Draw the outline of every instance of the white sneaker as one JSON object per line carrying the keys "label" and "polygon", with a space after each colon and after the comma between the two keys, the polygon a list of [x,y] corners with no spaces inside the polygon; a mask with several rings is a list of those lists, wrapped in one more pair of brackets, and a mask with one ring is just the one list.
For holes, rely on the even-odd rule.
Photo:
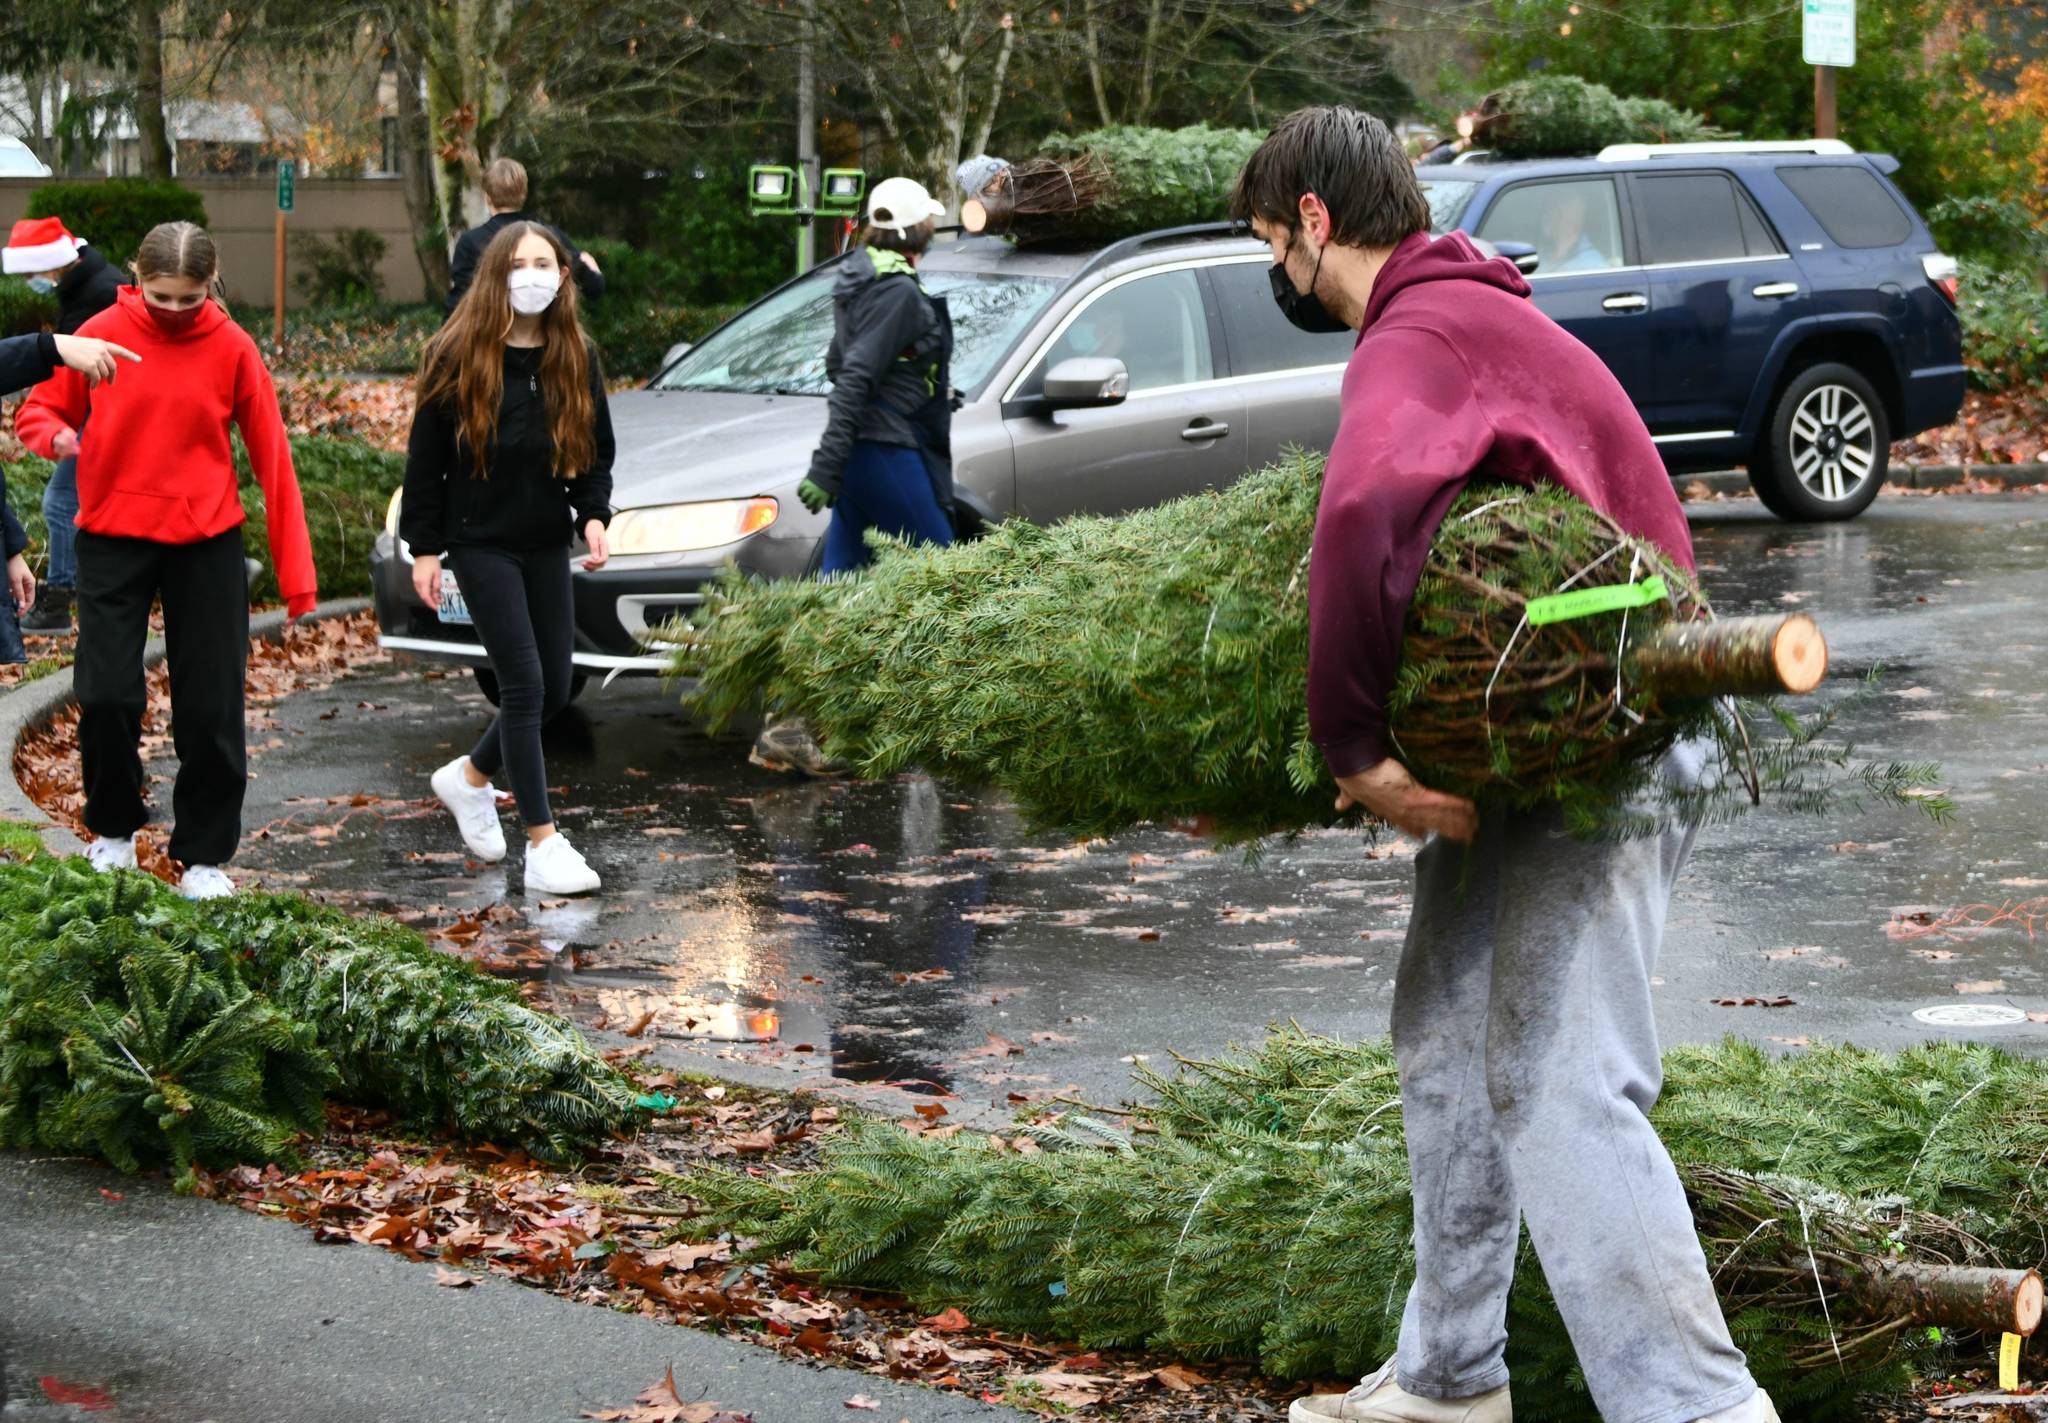
{"label": "white sneaker", "polygon": [[536,844],[529,844],[525,859],[524,880],[527,893],[563,895],[589,892],[600,888],[600,878],[563,834],[558,832]]}
{"label": "white sneaker", "polygon": [[135,837],[131,835],[123,838],[100,837],[87,844],[85,856],[96,871],[105,872],[121,869],[136,869],[138,865]]}
{"label": "white sneaker", "polygon": [[1512,1408],[1507,1385],[1474,1397],[1454,1399],[1432,1399],[1409,1394],[1396,1382],[1393,1360],[1345,1394],[1312,1395],[1292,1400],[1289,1411],[1289,1423],[1512,1423]]}
{"label": "white sneaker", "polygon": [[486,863],[496,863],[505,857],[507,849],[497,806],[495,788],[488,782],[482,787],[471,786],[464,773],[469,763],[467,756],[460,756],[433,772],[430,781],[432,789],[454,816],[464,843],[472,854]]}
{"label": "white sneaker", "polygon": [[232,895],[237,891],[229,878],[218,866],[196,865],[187,868],[182,875],[178,888],[181,895],[190,900],[208,900]]}

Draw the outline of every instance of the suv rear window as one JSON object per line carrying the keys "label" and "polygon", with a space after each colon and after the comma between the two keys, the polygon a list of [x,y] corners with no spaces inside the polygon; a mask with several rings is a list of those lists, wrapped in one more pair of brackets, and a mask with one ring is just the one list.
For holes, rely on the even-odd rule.
{"label": "suv rear window", "polygon": [[1870,248],[1896,245],[1911,236],[1912,220],[1872,172],[1858,165],[1842,165],[1779,167],[1778,176],[1839,246],[1846,248]]}
{"label": "suv rear window", "polygon": [[1748,199],[1727,176],[1717,173],[1639,175],[1634,181],[1642,227],[1645,262],[1655,264],[1736,259],[1775,254],[1780,250]]}

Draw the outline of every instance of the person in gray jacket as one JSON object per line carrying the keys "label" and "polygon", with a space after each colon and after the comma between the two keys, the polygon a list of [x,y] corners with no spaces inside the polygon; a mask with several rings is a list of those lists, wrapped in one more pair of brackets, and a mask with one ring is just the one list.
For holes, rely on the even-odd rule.
{"label": "person in gray jacket", "polygon": [[835,332],[825,361],[832,383],[827,424],[798,495],[814,513],[829,506],[834,512],[825,537],[822,570],[828,574],[862,566],[868,561],[864,533],[869,529],[940,545],[952,543],[949,363],[953,333],[945,299],[928,294],[917,281],[914,267],[933,237],[933,220],[944,208],[915,180],[897,177],[878,183],[871,196],[861,245],[842,263],[834,289]]}

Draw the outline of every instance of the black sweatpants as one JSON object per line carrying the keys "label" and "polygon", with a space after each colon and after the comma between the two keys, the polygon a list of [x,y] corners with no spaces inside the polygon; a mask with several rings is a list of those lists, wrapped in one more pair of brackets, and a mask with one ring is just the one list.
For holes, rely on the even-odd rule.
{"label": "black sweatpants", "polygon": [[449,549],[446,564],[455,575],[499,684],[499,712],[470,753],[475,770],[489,777],[506,767],[522,820],[530,828],[551,823],[540,728],[568,705],[573,669],[573,599],[568,551],[563,545],[524,551],[470,544]]}
{"label": "black sweatpants", "polygon": [[246,784],[244,692],[249,637],[248,593],[242,532],[238,527],[197,543],[177,544],[80,532],[77,537],[75,692],[80,707],[79,744],[85,794],[84,824],[97,836],[125,838],[149,822],[139,741],[147,702],[143,658],[153,601],[163,603],[174,746],[180,762],[173,795],[174,826],[168,854],[185,865],[225,865],[237,849]]}

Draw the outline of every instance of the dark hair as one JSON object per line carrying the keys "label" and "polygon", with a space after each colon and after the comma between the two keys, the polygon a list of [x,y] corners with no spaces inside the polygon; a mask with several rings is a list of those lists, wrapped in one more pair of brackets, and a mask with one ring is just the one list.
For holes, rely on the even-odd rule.
{"label": "dark hair", "polygon": [[1253,153],[1239,175],[1230,198],[1231,216],[1242,223],[1257,218],[1295,232],[1299,225],[1299,197],[1314,192],[1331,212],[1333,242],[1359,247],[1391,247],[1409,235],[1430,229],[1430,212],[1409,160],[1389,129],[1376,117],[1348,107],[1322,106],[1299,109],[1281,121]]}
{"label": "dark hair", "polygon": [[935,230],[934,220],[927,219],[903,231],[869,225],[863,228],[859,240],[865,245],[909,255],[922,255],[931,244]]}

